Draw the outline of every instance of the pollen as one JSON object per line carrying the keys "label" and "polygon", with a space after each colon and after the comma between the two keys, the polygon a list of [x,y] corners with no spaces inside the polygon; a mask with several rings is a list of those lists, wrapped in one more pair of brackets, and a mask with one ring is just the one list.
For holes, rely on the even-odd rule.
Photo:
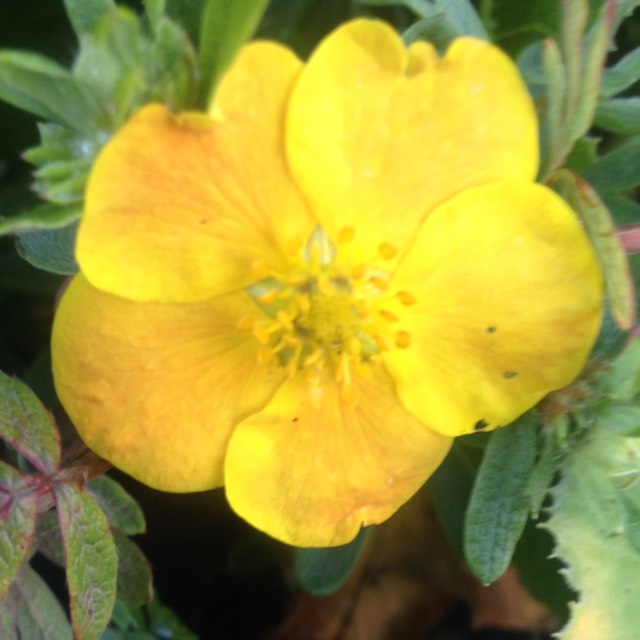
{"label": "pollen", "polygon": [[[355,227],[346,226],[338,233],[336,248],[320,228],[315,229],[308,242],[291,261],[290,269],[274,271],[262,260],[253,264],[251,271],[257,282],[246,289],[261,311],[255,318],[242,318],[237,326],[244,332],[252,332],[259,343],[258,361],[263,365],[282,367],[290,378],[301,374],[308,383],[310,399],[322,394],[322,380],[326,378],[323,372],[329,372],[340,388],[341,396],[347,406],[356,406],[360,396],[357,381],[359,377],[369,378],[382,353],[393,348],[407,349],[411,344],[411,335],[405,331],[391,330],[401,319],[396,312],[400,307],[391,312],[382,306],[393,297],[404,305],[415,303],[415,298],[405,291],[392,295],[388,290],[392,274],[365,264],[350,266],[338,259],[340,247],[352,241],[356,234]],[[384,243],[378,247],[377,254],[390,261],[397,253],[394,247]]]}

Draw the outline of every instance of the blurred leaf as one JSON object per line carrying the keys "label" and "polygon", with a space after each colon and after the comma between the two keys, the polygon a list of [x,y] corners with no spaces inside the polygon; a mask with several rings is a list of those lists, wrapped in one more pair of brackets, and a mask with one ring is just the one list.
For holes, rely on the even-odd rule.
{"label": "blurred leaf", "polygon": [[629,329],[634,325],[636,313],[634,285],[626,255],[618,237],[612,218],[599,196],[589,185],[576,174],[567,170],[558,170],[550,178],[549,183],[572,207],[582,219],[599,259],[603,272],[605,284],[613,317],[622,329]]}
{"label": "blurred leaf", "polygon": [[153,601],[145,608],[149,619],[148,627],[150,632],[158,638],[169,640],[197,640],[197,637],[192,633],[187,628],[173,611],[160,603],[159,599],[156,596]]}
{"label": "blurred leaf", "polygon": [[602,82],[600,88],[600,94],[602,98],[610,98],[622,92],[640,79],[640,47],[628,53],[612,67],[605,69],[602,78]]}
{"label": "blurred leaf", "polygon": [[428,481],[428,486],[431,491],[438,516],[447,538],[462,560],[464,556],[463,544],[464,536],[464,519],[473,484],[476,467],[468,455],[465,447],[461,446],[460,440],[456,438],[448,455]]}
{"label": "blurred leaf", "polygon": [[640,436],[640,406],[634,405],[629,406],[613,404],[600,411],[597,416],[598,424],[608,429],[615,434],[630,437],[635,437]]}
{"label": "blurred leaf", "polygon": [[66,11],[74,30],[78,34],[91,30],[104,14],[116,10],[116,3],[112,0],[64,0]]}
{"label": "blurred leaf", "polygon": [[538,458],[528,480],[527,487],[527,493],[529,497],[531,517],[535,519],[539,517],[544,501],[547,496],[553,480],[560,463],[560,451],[553,427],[553,425],[541,431],[542,444]]}
{"label": "blurred leaf", "polygon": [[157,30],[158,25],[161,19],[164,16],[166,0],[144,0],[144,4],[145,10],[154,29]]}
{"label": "blurred leaf", "polygon": [[598,389],[611,400],[622,402],[631,402],[636,395],[640,394],[640,338],[636,337],[628,343],[624,349],[613,359],[608,368],[595,378],[595,383]]}
{"label": "blurred leaf", "polygon": [[348,544],[329,548],[302,548],[296,549],[295,562],[296,575],[301,587],[310,593],[319,596],[328,595],[336,591],[345,583],[356,564],[369,533],[369,529],[362,529],[354,540]]}
{"label": "blurred leaf", "polygon": [[140,548],[122,532],[116,530],[113,532],[118,558],[117,599],[133,606],[142,606],[149,603],[152,599],[153,595],[152,575],[150,565]]}
{"label": "blurred leaf", "polygon": [[536,447],[536,427],[539,417],[532,411],[525,414],[512,424],[493,432],[478,472],[466,515],[464,547],[466,559],[470,569],[485,584],[489,584],[501,576],[508,567],[516,545],[525,526],[529,509],[527,486],[535,463]]}
{"label": "blurred leaf", "polygon": [[200,32],[202,23],[202,15],[206,4],[208,0],[165,0],[165,13],[174,21],[182,26],[188,34],[191,42],[198,42]]}
{"label": "blurred leaf", "polygon": [[81,216],[82,210],[79,206],[71,205],[63,206],[55,204],[42,204],[24,213],[14,216],[6,218],[0,218],[0,234],[17,233],[48,229],[55,229],[66,226],[78,219]]}
{"label": "blurred leaf", "polygon": [[70,640],[73,636],[72,631],[65,613],[57,599],[43,580],[26,562],[21,568],[6,597],[0,604],[0,637],[7,640],[11,638],[27,640]]}
{"label": "blurred leaf", "polygon": [[37,547],[37,551],[53,563],[61,567],[65,565],[64,550],[57,515],[54,509],[38,515],[36,523],[35,538],[34,546]]}
{"label": "blurred leaf", "polygon": [[60,124],[74,130],[89,130],[98,126],[106,117],[104,110],[91,93],[71,74],[59,65],[38,54],[20,51],[4,50],[0,52],[0,98],[19,108],[30,112],[37,116]]}
{"label": "blurred leaf", "polygon": [[[602,71],[605,65],[609,45],[612,38],[615,15],[615,0],[608,0],[603,5],[597,20],[585,39],[585,46],[579,78],[579,96],[574,114],[570,121],[572,144],[588,131],[593,121],[598,101]],[[575,0],[571,0],[568,5],[571,12],[576,4]]]}
{"label": "blurred leaf", "polygon": [[640,98],[634,97],[630,98],[616,98],[604,101],[599,104],[595,116],[594,123],[599,127],[608,131],[623,135],[634,135],[640,133]]}
{"label": "blurred leaf", "polygon": [[563,144],[565,111],[566,107],[567,84],[566,71],[561,51],[556,41],[552,39],[546,39],[542,44],[542,57],[546,83],[545,107],[541,119],[542,154],[541,165],[543,175],[545,169],[550,166],[556,166],[561,162],[561,158],[566,150]]}
{"label": "blurred leaf", "polygon": [[597,161],[598,155],[598,146],[601,138],[585,136],[577,140],[569,156],[566,161],[566,167],[571,170],[581,174]]}
{"label": "blurred leaf", "polygon": [[[558,635],[563,640],[635,640],[637,636],[638,611],[637,604],[640,597],[640,556],[626,534],[628,512],[622,499],[622,495],[611,479],[614,475],[636,465],[626,444],[632,441],[601,430],[593,430],[588,438],[564,460],[561,482],[554,488],[550,519],[546,526],[556,538],[555,554],[566,564],[565,575],[579,593],[578,601],[572,605],[570,622]],[[636,484],[625,492],[637,505],[640,498],[640,484]]]}
{"label": "blurred leaf", "polygon": [[200,38],[200,73],[203,80],[200,97],[205,108],[212,96],[221,77],[231,64],[241,46],[253,35],[267,6],[267,0],[245,0],[241,2],[229,2],[225,0],[208,0],[203,17]]}
{"label": "blurred leaf", "polygon": [[23,383],[0,372],[0,436],[29,461],[44,475],[50,475],[56,471],[60,464],[60,438],[53,419],[32,391]]}
{"label": "blurred leaf", "polygon": [[137,503],[118,482],[104,475],[96,478],[86,485],[87,492],[94,497],[109,521],[110,526],[128,535],[133,535],[143,533],[146,527],[143,511]]}
{"label": "blurred leaf", "polygon": [[624,191],[640,185],[640,147],[640,140],[635,140],[601,157],[583,172],[583,177],[595,188],[601,193]]}
{"label": "blurred leaf", "polygon": [[66,560],[66,573],[70,599],[71,618],[75,636],[83,640],[99,639],[109,622],[115,601],[118,561],[116,549],[106,517],[92,496],[71,484],[60,483],[53,486]]}
{"label": "blurred leaf", "polygon": [[62,275],[75,275],[79,268],[74,256],[75,242],[78,224],[73,223],[62,228],[31,232],[19,234],[17,241],[17,250],[22,257],[35,267],[54,273]]}
{"label": "blurred leaf", "polygon": [[29,489],[29,478],[8,465],[0,461],[0,525],[2,534],[0,538],[0,601],[4,597],[10,584],[27,555],[31,545],[36,519],[36,492]]}

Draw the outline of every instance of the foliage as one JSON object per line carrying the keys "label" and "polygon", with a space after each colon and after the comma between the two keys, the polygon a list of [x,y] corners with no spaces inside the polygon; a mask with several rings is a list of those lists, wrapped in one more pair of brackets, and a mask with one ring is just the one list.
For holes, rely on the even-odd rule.
{"label": "foliage", "polygon": [[[629,640],[636,636],[640,532],[640,340],[626,340],[635,333],[637,273],[618,234],[621,226],[640,224],[637,190],[640,185],[640,98],[635,94],[640,80],[640,47],[638,41],[616,51],[615,37],[640,0],[563,0],[559,3],[531,2],[516,11],[511,0],[484,2],[429,0],[343,0],[334,14],[324,15],[312,0],[232,3],[215,0],[145,0],[142,16],[112,0],[64,0],[77,41],[76,55],[70,69],[40,54],[14,49],[0,50],[0,99],[37,117],[40,143],[23,153],[32,166],[37,203],[30,198],[0,197],[0,235],[14,235],[18,254],[37,269],[67,276],[77,271],[73,250],[89,170],[101,148],[138,107],[154,100],[176,110],[203,108],[240,45],[255,32],[286,39],[304,52],[332,25],[351,14],[379,15],[394,21],[408,43],[424,37],[443,50],[454,37],[470,35],[499,42],[514,57],[536,103],[541,129],[540,179],[566,199],[581,217],[603,265],[610,311],[592,361],[575,385],[550,396],[508,429],[461,438],[428,485],[451,543],[482,583],[496,581],[512,562],[523,562],[518,545],[525,545],[535,524],[551,535],[567,581],[578,594],[560,638],[564,640]],[[57,421],[26,384],[0,372],[0,437],[4,443],[0,464],[0,636],[61,639],[192,638],[192,634],[153,597],[150,566],[132,537],[145,531],[144,514],[119,483],[102,474],[108,466],[84,449],[63,447]],[[316,594],[329,594],[344,584],[366,545],[365,532],[345,548],[296,550],[296,577],[303,587]],[[32,564],[36,553],[65,568],[71,617]],[[562,610],[567,591],[551,589],[541,596],[554,611]],[[25,287],[49,290],[60,282],[31,276]],[[547,558],[531,552],[537,563],[551,568]],[[10,269],[4,269],[2,284],[9,291]]]}

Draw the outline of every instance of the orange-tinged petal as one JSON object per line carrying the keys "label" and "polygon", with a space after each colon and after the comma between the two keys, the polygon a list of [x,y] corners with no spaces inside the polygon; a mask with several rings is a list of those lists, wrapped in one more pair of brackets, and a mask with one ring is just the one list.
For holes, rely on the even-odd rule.
{"label": "orange-tinged petal", "polygon": [[509,178],[534,179],[538,161],[537,123],[532,102],[513,62],[488,42],[467,38],[456,40],[441,60],[431,45],[418,42],[407,51],[397,34],[382,22],[356,19],[331,33],[319,46],[304,69],[292,93],[287,130],[287,149],[293,172],[327,233],[334,239],[346,225],[358,230],[349,250],[360,260],[371,259],[382,241],[403,247],[412,239],[423,217],[436,205],[468,187]]}
{"label": "orange-tinged petal", "polygon": [[90,285],[81,275],[72,281],[63,297],[55,318],[52,341],[53,372],[58,396],[82,437],[90,448],[119,468],[152,487],[175,492],[205,490],[223,483],[223,461],[231,431],[237,422],[266,404],[280,382],[277,372],[257,364],[258,342],[250,335],[243,335],[237,328],[238,319],[256,308],[244,294],[231,294],[212,302],[185,304],[136,303],[101,292]]}
{"label": "orange-tinged petal", "polygon": [[303,547],[340,545],[354,539],[361,527],[386,520],[417,491],[442,461],[450,446],[451,440],[434,433],[416,420],[400,404],[388,375],[381,370],[371,380],[357,379],[361,399],[354,409],[342,403],[339,387],[329,377],[321,383],[321,397],[311,397],[309,383],[299,378],[284,383],[265,410],[251,416],[239,425],[230,440],[225,469],[227,497],[233,509],[257,528],[289,544]]}
{"label": "orange-tinged petal", "polygon": [[285,264],[285,253],[291,237],[304,238],[315,225],[286,167],[283,145],[284,110],[290,89],[301,68],[301,62],[283,46],[260,42],[245,48],[221,84],[211,115],[190,113],[173,116],[158,104],[142,108],[109,142],[98,158],[89,180],[85,211],[78,235],[77,258],[82,270],[94,287],[126,298],[143,301],[199,301],[242,288],[252,282],[251,264],[264,259],[277,268]]}
{"label": "orange-tinged petal", "polygon": [[415,304],[396,309],[401,318],[401,328],[412,336],[409,348],[386,352],[384,358],[398,386],[398,393],[409,410],[433,429],[454,436],[508,424],[550,392],[571,383],[584,366],[600,324],[602,308],[602,276],[592,248],[573,211],[555,193],[540,185],[511,181],[471,189],[442,205],[427,219],[391,285],[414,296]]}

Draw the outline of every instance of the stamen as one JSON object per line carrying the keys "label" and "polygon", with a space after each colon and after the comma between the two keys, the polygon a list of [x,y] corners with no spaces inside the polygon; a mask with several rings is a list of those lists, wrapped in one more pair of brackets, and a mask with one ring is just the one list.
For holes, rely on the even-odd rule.
{"label": "stamen", "polygon": [[384,309],[380,309],[378,312],[381,317],[387,321],[392,322],[396,322],[399,320],[398,316],[389,311]]}
{"label": "stamen", "polygon": [[276,355],[273,350],[267,347],[265,347],[259,350],[257,358],[259,363],[263,365],[269,365],[273,363],[276,359]]}
{"label": "stamen", "polygon": [[414,305],[418,302],[414,295],[407,291],[400,291],[396,294],[402,305],[409,306]]}
{"label": "stamen", "polygon": [[274,289],[271,289],[258,297],[259,302],[264,305],[270,305],[274,303],[279,297],[281,292]]}
{"label": "stamen", "polygon": [[388,289],[388,285],[387,281],[379,276],[371,276],[368,281],[381,291],[384,291]]}
{"label": "stamen", "polygon": [[380,256],[385,260],[390,260],[396,257],[398,253],[398,249],[393,245],[386,242],[384,242],[379,245],[378,250]]}
{"label": "stamen", "polygon": [[251,266],[251,271],[253,276],[258,280],[263,280],[267,278],[271,275],[271,271],[268,264],[265,260],[256,260]]}
{"label": "stamen", "polygon": [[344,227],[339,231],[337,241],[338,239],[338,244],[343,245],[347,244],[353,240],[355,236],[356,231],[354,227],[350,225]]}
{"label": "stamen", "polygon": [[412,339],[411,333],[403,330],[398,332],[395,337],[395,343],[398,348],[402,349],[406,349],[411,345]]}
{"label": "stamen", "polygon": [[240,331],[244,333],[248,333],[252,332],[255,322],[254,318],[247,316],[243,316],[239,321],[237,326]]}

